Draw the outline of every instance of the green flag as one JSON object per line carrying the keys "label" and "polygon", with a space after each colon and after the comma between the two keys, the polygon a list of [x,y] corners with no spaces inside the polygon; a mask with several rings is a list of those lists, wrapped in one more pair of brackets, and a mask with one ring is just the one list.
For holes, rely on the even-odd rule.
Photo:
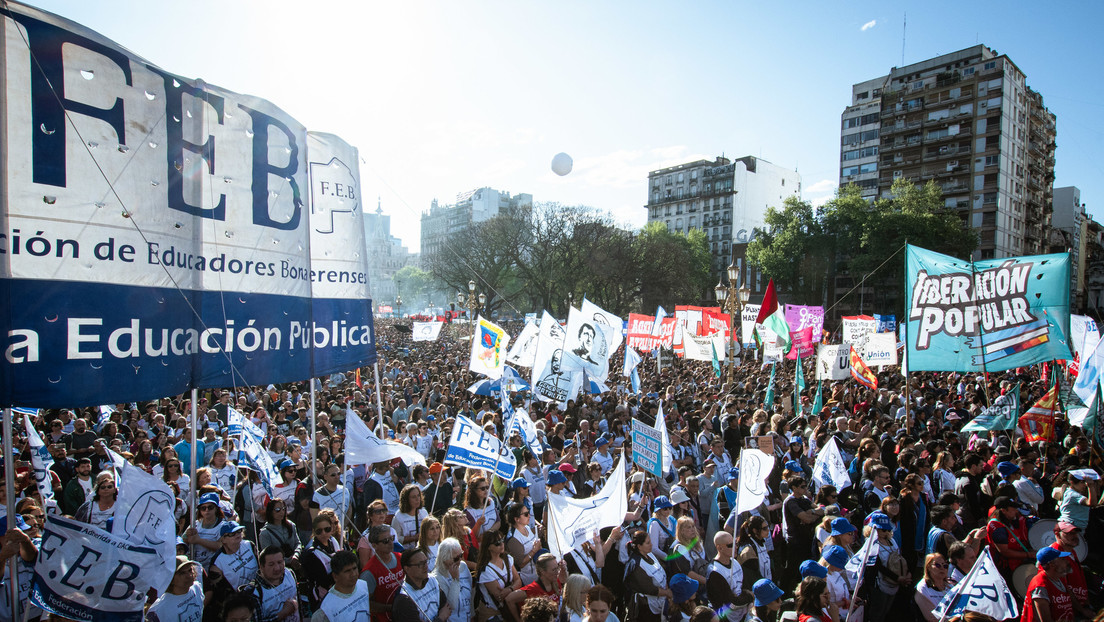
{"label": "green flag", "polygon": [[817,416],[823,408],[823,399],[821,390],[822,388],[822,383],[818,380],[818,384],[812,407],[812,416]]}
{"label": "green flag", "polygon": [[795,392],[799,394],[807,389],[803,373],[802,360],[799,353],[796,360],[795,377],[794,385],[795,387]]}
{"label": "green flag", "polygon": [[995,431],[1012,430],[1016,428],[1020,414],[1020,384],[1018,384],[1005,394],[996,399],[990,407],[985,410],[962,428],[962,432]]}
{"label": "green flag", "polygon": [[774,386],[776,363],[771,363],[771,372],[764,400],[765,409],[769,410],[772,406],[775,398],[774,393]]}
{"label": "green flag", "polygon": [[718,380],[721,376],[721,368],[719,360],[716,351],[715,344],[711,338],[712,364],[715,376]]}

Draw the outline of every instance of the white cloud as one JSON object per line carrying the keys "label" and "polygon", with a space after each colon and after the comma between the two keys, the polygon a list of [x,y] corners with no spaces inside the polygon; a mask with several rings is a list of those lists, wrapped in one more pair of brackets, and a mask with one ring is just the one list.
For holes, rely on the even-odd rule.
{"label": "white cloud", "polygon": [[866,31],[873,28],[876,24],[876,20],[872,20],[862,25],[861,30],[862,31]]}
{"label": "white cloud", "polygon": [[803,198],[815,207],[819,207],[823,205],[834,197],[836,190],[839,186],[838,180],[824,179],[804,188],[803,193]]}

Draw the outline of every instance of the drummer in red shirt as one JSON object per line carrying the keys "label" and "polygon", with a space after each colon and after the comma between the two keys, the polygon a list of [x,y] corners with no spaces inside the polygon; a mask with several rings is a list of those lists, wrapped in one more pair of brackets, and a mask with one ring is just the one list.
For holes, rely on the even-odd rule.
{"label": "drummer in red shirt", "polygon": [[1037,552],[1036,557],[1038,572],[1028,585],[1022,612],[1021,622],[1073,622],[1075,616],[1072,594],[1065,580],[1070,570],[1069,560],[1071,553],[1062,551],[1046,546]]}
{"label": "drummer in red shirt", "polygon": [[552,601],[558,608],[560,601],[560,596],[567,576],[566,565],[559,561],[550,553],[546,553],[539,556],[536,561],[537,579],[533,582],[523,586],[519,589],[512,592],[506,597],[506,603],[515,619],[520,619],[519,613],[523,602],[528,599],[541,597]]}
{"label": "drummer in red shirt", "polygon": [[1070,568],[1069,574],[1065,577],[1065,581],[1072,595],[1074,607],[1079,617],[1090,618],[1094,615],[1089,607],[1087,581],[1079,559],[1075,550],[1081,540],[1081,529],[1069,523],[1058,522],[1054,530],[1056,540],[1050,547],[1061,552],[1065,552],[1070,554],[1068,561]]}
{"label": "drummer in red shirt", "polygon": [[1022,506],[1019,502],[1009,497],[998,497],[994,503],[993,513],[986,526],[986,538],[990,548],[994,562],[1007,583],[1011,584],[1012,572],[1019,566],[1029,561],[1031,548],[1028,544],[1028,532],[1026,522],[1019,510]]}

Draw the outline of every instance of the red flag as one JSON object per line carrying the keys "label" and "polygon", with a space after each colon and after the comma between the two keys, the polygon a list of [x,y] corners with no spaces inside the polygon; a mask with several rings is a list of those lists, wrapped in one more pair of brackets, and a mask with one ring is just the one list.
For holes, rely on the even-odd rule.
{"label": "red flag", "polygon": [[359,367],[355,371],[355,383],[357,387],[363,389],[363,384],[361,376],[361,371]]}
{"label": "red flag", "polygon": [[871,390],[877,390],[877,376],[862,359],[858,352],[852,346],[850,349],[850,370],[852,378],[865,387]]}
{"label": "red flag", "polygon": [[1026,441],[1033,442],[1041,440],[1048,441],[1054,440],[1055,430],[1055,417],[1054,413],[1058,403],[1058,387],[1056,383],[1048,392],[1025,413],[1020,417],[1018,423],[1025,436]]}

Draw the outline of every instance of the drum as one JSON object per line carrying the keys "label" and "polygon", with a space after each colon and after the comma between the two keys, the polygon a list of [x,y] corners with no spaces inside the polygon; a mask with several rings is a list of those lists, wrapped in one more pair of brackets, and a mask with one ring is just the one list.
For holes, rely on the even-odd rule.
{"label": "drum", "polygon": [[[1034,524],[1030,529],[1028,535],[1028,540],[1034,551],[1049,546],[1055,542],[1056,538],[1054,534],[1054,529],[1057,525],[1057,521],[1050,519],[1041,519]],[[1088,554],[1088,546],[1082,533],[1078,544],[1073,551],[1080,562],[1084,562]]]}
{"label": "drum", "polygon": [[1021,599],[1025,598],[1028,585],[1038,572],[1036,565],[1030,563],[1021,565],[1013,571],[1012,578],[1012,587]]}

